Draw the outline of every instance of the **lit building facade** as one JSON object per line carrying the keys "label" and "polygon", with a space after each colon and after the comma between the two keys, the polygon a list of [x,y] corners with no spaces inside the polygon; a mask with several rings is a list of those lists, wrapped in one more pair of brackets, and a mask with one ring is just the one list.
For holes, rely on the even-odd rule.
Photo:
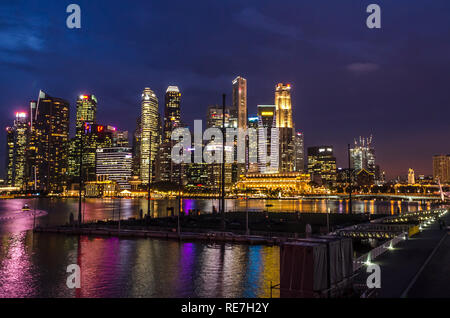
{"label": "lit building facade", "polygon": [[247,81],[245,78],[238,76],[232,82],[232,101],[233,108],[237,110],[237,114],[238,128],[243,129],[247,129]]}
{"label": "lit building facade", "polygon": [[305,174],[293,172],[289,173],[260,174],[248,174],[240,180],[238,182],[236,186],[237,190],[251,190],[264,192],[269,191],[279,191],[286,194],[296,195],[301,194],[311,193],[310,178],[309,174]]}
{"label": "lit building facade", "polygon": [[350,149],[350,163],[351,167],[354,171],[358,171],[364,169],[375,175],[376,170],[375,155],[375,150],[372,141],[372,137],[364,138],[360,137],[359,141],[355,140],[354,147]]}
{"label": "lit building facade", "polygon": [[279,140],[279,172],[289,172],[294,171],[294,138],[295,132],[293,122],[292,113],[291,90],[291,85],[289,84],[285,85],[279,82],[275,89],[276,121],[276,127],[278,128]]}
{"label": "lit building facade", "polygon": [[156,172],[156,179],[159,181],[170,181],[178,184],[180,181],[180,170],[182,170],[180,165],[173,162],[171,156],[171,151],[176,142],[171,140],[171,135],[174,129],[181,127],[180,107],[181,99],[181,94],[177,86],[169,86],[166,91],[165,100],[163,131],[163,138],[162,143],[159,149],[159,153],[156,161],[157,163],[155,168]]}
{"label": "lit building facade", "polygon": [[304,167],[304,137],[303,133],[299,132],[296,132],[294,140],[294,171],[297,172],[302,172],[305,170]]}
{"label": "lit building facade", "polygon": [[28,188],[51,193],[59,193],[64,192],[67,186],[68,168],[68,155],[69,127],[69,103],[63,99],[52,97],[40,90],[38,102],[31,102],[30,107],[31,120],[30,121],[30,139],[27,157],[27,162]]}
{"label": "lit building facade", "polygon": [[[218,105],[208,106],[207,119],[207,128],[217,128],[221,129],[223,124],[223,107]],[[208,183],[208,187],[215,189],[220,189],[221,181],[222,165],[219,163],[213,163],[207,165],[206,169],[207,173],[210,177]],[[229,188],[238,178],[237,163],[225,162],[225,187]],[[238,128],[238,123],[237,110],[233,107],[225,107],[225,128]],[[215,151],[222,151],[222,145],[212,141],[205,145],[206,149],[215,153]],[[226,158],[236,154],[236,147],[226,148],[225,147],[226,154]]]}
{"label": "lit building facade", "polygon": [[139,116],[136,121],[136,126],[135,130],[133,134],[132,145],[133,162],[132,169],[132,175],[138,178],[140,178],[140,165],[141,159],[140,161],[141,151],[141,117]]}
{"label": "lit building facade", "polygon": [[[238,129],[245,131],[247,128],[248,121],[247,114],[247,80],[241,76],[237,76],[232,82],[232,103],[233,109],[235,109],[237,113],[237,125]],[[248,166],[248,162],[247,159],[245,163],[235,163],[237,177],[235,178],[237,179],[244,174]],[[247,144],[246,142],[244,151],[247,153]]]}
{"label": "lit building facade", "polygon": [[7,127],[7,179],[6,181],[8,186],[17,187],[21,189],[25,189],[26,181],[26,154],[29,136],[29,125],[27,112],[16,112],[16,118],[12,127]]}
{"label": "lit building facade", "polygon": [[414,170],[410,168],[408,171],[408,184],[413,184],[417,183],[415,181],[415,174]]}
{"label": "lit building facade", "polygon": [[258,165],[260,173],[278,173],[279,155],[279,145],[271,142],[279,140],[278,132],[276,125],[277,120],[276,117],[276,105],[257,105],[258,115]]}
{"label": "lit building facade", "polygon": [[308,173],[310,174],[313,181],[321,185],[327,184],[328,185],[334,185],[336,182],[336,159],[333,153],[333,146],[321,146],[319,147],[309,147],[307,151],[308,155]]}
{"label": "lit building facade", "polygon": [[98,148],[96,154],[96,169],[97,179],[101,176],[106,176],[106,179],[114,181],[118,184],[121,190],[126,189],[131,189],[131,186],[128,181],[129,181],[132,175],[132,155],[131,148],[127,147],[113,147],[109,148]]}
{"label": "lit building facade", "polygon": [[[256,138],[248,138],[247,140],[246,155],[246,165],[247,173],[257,173],[259,172],[258,165],[258,159],[257,162],[250,162],[250,152],[255,152],[257,158],[258,154],[258,136],[257,134]],[[252,117],[248,117],[248,123],[247,125],[248,129],[254,129],[257,133],[258,131],[258,116],[250,116]]]}
{"label": "lit building facade", "polygon": [[433,157],[433,177],[435,181],[439,181],[438,180],[442,183],[450,183],[450,155],[436,155],[434,156]]}
{"label": "lit building facade", "polygon": [[[97,110],[97,98],[93,95],[89,95],[83,94],[78,97],[76,103],[76,112],[75,137],[70,140],[69,145],[68,173],[71,183],[79,183],[80,163],[80,155],[83,150],[83,165],[86,169],[91,171],[91,179],[87,178],[88,174],[84,174],[84,180],[91,180],[95,177],[95,147],[93,147],[88,143],[93,139],[85,137],[85,129],[87,125],[92,125],[96,124]],[[89,154],[89,150],[93,148],[94,149]]]}
{"label": "lit building facade", "polygon": [[145,88],[142,94],[141,107],[141,125],[140,162],[140,174],[141,180],[144,185],[154,181],[154,170],[155,160],[158,153],[159,144],[161,139],[159,125],[160,125],[158,107],[158,100],[154,92],[149,88]]}

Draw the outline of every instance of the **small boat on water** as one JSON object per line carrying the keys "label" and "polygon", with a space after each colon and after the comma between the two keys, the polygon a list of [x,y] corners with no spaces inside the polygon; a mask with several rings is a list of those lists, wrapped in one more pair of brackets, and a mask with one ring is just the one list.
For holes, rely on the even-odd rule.
{"label": "small boat on water", "polygon": [[22,211],[29,211],[30,209],[30,207],[26,204],[24,204],[23,208],[22,206]]}

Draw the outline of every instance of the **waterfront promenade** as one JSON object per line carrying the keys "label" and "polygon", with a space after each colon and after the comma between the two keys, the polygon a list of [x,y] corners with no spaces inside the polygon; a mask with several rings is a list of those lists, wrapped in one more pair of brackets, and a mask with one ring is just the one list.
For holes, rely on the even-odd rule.
{"label": "waterfront promenade", "polygon": [[[395,246],[393,250],[387,252],[372,262],[381,266],[381,288],[378,293],[378,297],[383,298],[395,298],[404,297],[409,298],[446,297],[450,297],[450,236],[446,230],[440,230],[438,222],[434,222],[425,228],[422,232]],[[448,213],[442,218],[448,227],[450,224],[450,214]]]}

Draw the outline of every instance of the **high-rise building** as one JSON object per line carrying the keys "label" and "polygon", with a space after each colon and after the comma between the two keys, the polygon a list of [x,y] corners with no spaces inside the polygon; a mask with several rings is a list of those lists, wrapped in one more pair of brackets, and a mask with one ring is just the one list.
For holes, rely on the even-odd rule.
{"label": "high-rise building", "polygon": [[[97,98],[93,95],[89,95],[83,94],[78,97],[76,103],[76,112],[75,137],[70,140],[69,145],[68,174],[71,182],[79,183],[80,163],[80,156],[83,151],[83,166],[84,168],[83,177],[85,181],[90,181],[95,180],[95,147],[88,143],[94,138],[87,138],[85,131],[86,125],[92,125],[96,124],[97,104]],[[86,171],[90,171],[90,174]]]}
{"label": "high-rise building", "polygon": [[296,132],[294,140],[294,171],[297,172],[303,172],[304,170],[304,137],[303,133],[299,132]]}
{"label": "high-rise building", "polygon": [[140,144],[141,155],[140,174],[142,183],[147,184],[153,182],[154,178],[154,170],[155,160],[158,153],[159,143],[161,138],[160,133],[159,124],[158,99],[153,91],[149,88],[145,88],[142,94],[141,107],[141,146]]}
{"label": "high-rise building", "polygon": [[313,181],[319,184],[334,185],[336,181],[336,159],[333,153],[333,146],[320,146],[318,147],[308,147],[307,153],[308,155],[308,173],[310,174]]}
{"label": "high-rise building", "polygon": [[433,157],[433,177],[435,181],[439,181],[438,180],[442,183],[450,183],[450,155],[436,155],[434,156]]}
{"label": "high-rise building", "polygon": [[171,156],[171,151],[176,142],[171,140],[171,136],[174,129],[181,127],[180,106],[181,98],[181,94],[177,86],[169,86],[166,91],[163,130],[163,138],[162,143],[159,149],[158,155],[156,160],[157,164],[155,168],[156,174],[156,179],[159,181],[173,182],[178,184],[180,181],[180,173],[181,165],[173,163]]}
{"label": "high-rise building", "polygon": [[285,85],[279,82],[275,89],[276,121],[276,127],[278,128],[279,140],[279,172],[290,172],[294,171],[294,138],[295,132],[293,122],[292,114],[291,91],[291,85],[289,84]]}
{"label": "high-rise building", "polygon": [[127,147],[112,147],[108,148],[98,148],[96,152],[97,152],[96,161],[96,171],[97,177],[104,177],[109,180],[114,181],[119,185],[120,189],[131,189],[131,185],[127,182],[131,178],[132,172],[132,155],[131,148]]}
{"label": "high-rise building", "polygon": [[[250,139],[252,138],[248,138],[247,143],[246,160],[247,166],[246,168],[248,173],[257,173],[259,172],[258,165],[258,161],[256,162],[250,162],[250,152],[256,152],[256,157],[258,154],[258,136],[255,137],[257,138]],[[258,131],[258,116],[252,116],[248,118],[248,123],[247,125],[249,130],[254,129],[257,133]]]}
{"label": "high-rise building", "polygon": [[170,141],[171,139],[171,132],[175,129],[180,126],[181,121],[180,106],[181,98],[181,94],[177,86],[169,86],[166,91],[165,98],[164,120],[163,133],[163,142]]}
{"label": "high-rise building", "polygon": [[7,185],[17,187],[24,189],[26,184],[26,153],[29,136],[29,125],[27,112],[16,112],[16,118],[12,127],[7,127]]}
{"label": "high-rise building", "polygon": [[408,184],[415,184],[415,175],[414,170],[410,168],[408,171]]}
{"label": "high-rise building", "polygon": [[135,130],[133,134],[132,149],[133,158],[132,171],[132,175],[136,177],[140,177],[140,165],[141,159],[140,161],[141,149],[140,151],[141,145],[141,118],[139,115],[136,122],[136,126]]}
{"label": "high-rise building", "polygon": [[[217,128],[221,129],[223,125],[223,107],[218,105],[208,106],[207,117],[207,128]],[[221,180],[221,163],[214,163],[207,166],[208,175],[210,176],[209,187],[214,188],[220,188]],[[225,186],[230,187],[233,183],[237,181],[238,176],[237,165],[233,162],[225,162]],[[225,109],[225,128],[237,128],[238,123],[237,110],[233,107],[226,106]],[[210,151],[221,151],[223,145],[212,141],[205,145],[205,148]],[[235,157],[236,153],[236,148],[235,146],[231,148],[225,147],[226,154],[225,155],[227,159],[229,156]]]}
{"label": "high-rise building", "polygon": [[[247,82],[245,78],[238,76],[232,82],[232,103],[233,109],[235,109],[237,113],[237,127],[244,131],[247,129],[248,120],[247,115]],[[246,163],[242,163],[236,162],[234,166],[236,170],[236,181],[240,176],[245,174],[246,169],[248,166],[248,162],[246,159]],[[245,142],[245,147],[244,149],[245,153],[248,153],[247,148],[247,142]],[[248,140],[248,138],[245,139]]]}
{"label": "high-rise building", "polygon": [[[279,140],[278,131],[275,129],[277,120],[276,107],[275,105],[257,105],[258,117],[258,165],[260,173],[278,173],[279,155],[279,145],[275,143],[271,143],[273,139],[275,141]],[[272,134],[277,134],[273,136]]]}
{"label": "high-rise building", "polygon": [[69,103],[63,99],[52,97],[40,90],[38,102],[31,101],[30,141],[28,149],[27,170],[29,184],[29,188],[47,192],[59,193],[65,191],[67,184],[68,153],[69,123]]}
{"label": "high-rise building", "polygon": [[291,85],[289,84],[285,85],[281,83],[276,85],[275,94],[275,101],[277,116],[277,127],[282,128],[286,127],[287,128],[293,128],[292,110],[291,95]]}
{"label": "high-rise building", "polygon": [[[207,116],[207,128],[214,128],[212,127],[218,128],[222,127],[222,120],[223,107],[218,105],[212,105],[208,107]],[[238,124],[237,111],[234,107],[230,107],[226,106],[225,109],[225,128],[238,128]]]}
{"label": "high-rise building", "polygon": [[233,108],[237,110],[238,116],[238,128],[245,129],[247,128],[247,82],[245,78],[238,76],[232,82],[232,104]]}
{"label": "high-rise building", "polygon": [[107,128],[106,126],[107,131],[111,131],[112,135],[112,143],[113,147],[129,147],[128,131],[124,131],[120,130],[113,126],[108,125]]}
{"label": "high-rise building", "polygon": [[364,169],[371,173],[375,175],[376,171],[375,156],[375,150],[373,146],[372,140],[372,136],[367,138],[360,137],[358,142],[355,138],[354,147],[350,149],[350,164],[352,169],[356,172],[360,171],[360,170]]}

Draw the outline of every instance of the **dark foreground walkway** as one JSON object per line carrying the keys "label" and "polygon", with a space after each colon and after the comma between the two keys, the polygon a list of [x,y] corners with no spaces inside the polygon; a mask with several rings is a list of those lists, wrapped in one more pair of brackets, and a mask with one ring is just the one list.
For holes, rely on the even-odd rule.
{"label": "dark foreground walkway", "polygon": [[[377,297],[386,298],[413,297],[417,298],[432,297],[450,297],[450,238],[445,230],[440,230],[438,222],[435,222],[420,233],[405,241],[398,244],[394,250],[387,252],[373,262],[381,266],[381,288]],[[450,225],[450,212],[443,217],[447,225]]]}

